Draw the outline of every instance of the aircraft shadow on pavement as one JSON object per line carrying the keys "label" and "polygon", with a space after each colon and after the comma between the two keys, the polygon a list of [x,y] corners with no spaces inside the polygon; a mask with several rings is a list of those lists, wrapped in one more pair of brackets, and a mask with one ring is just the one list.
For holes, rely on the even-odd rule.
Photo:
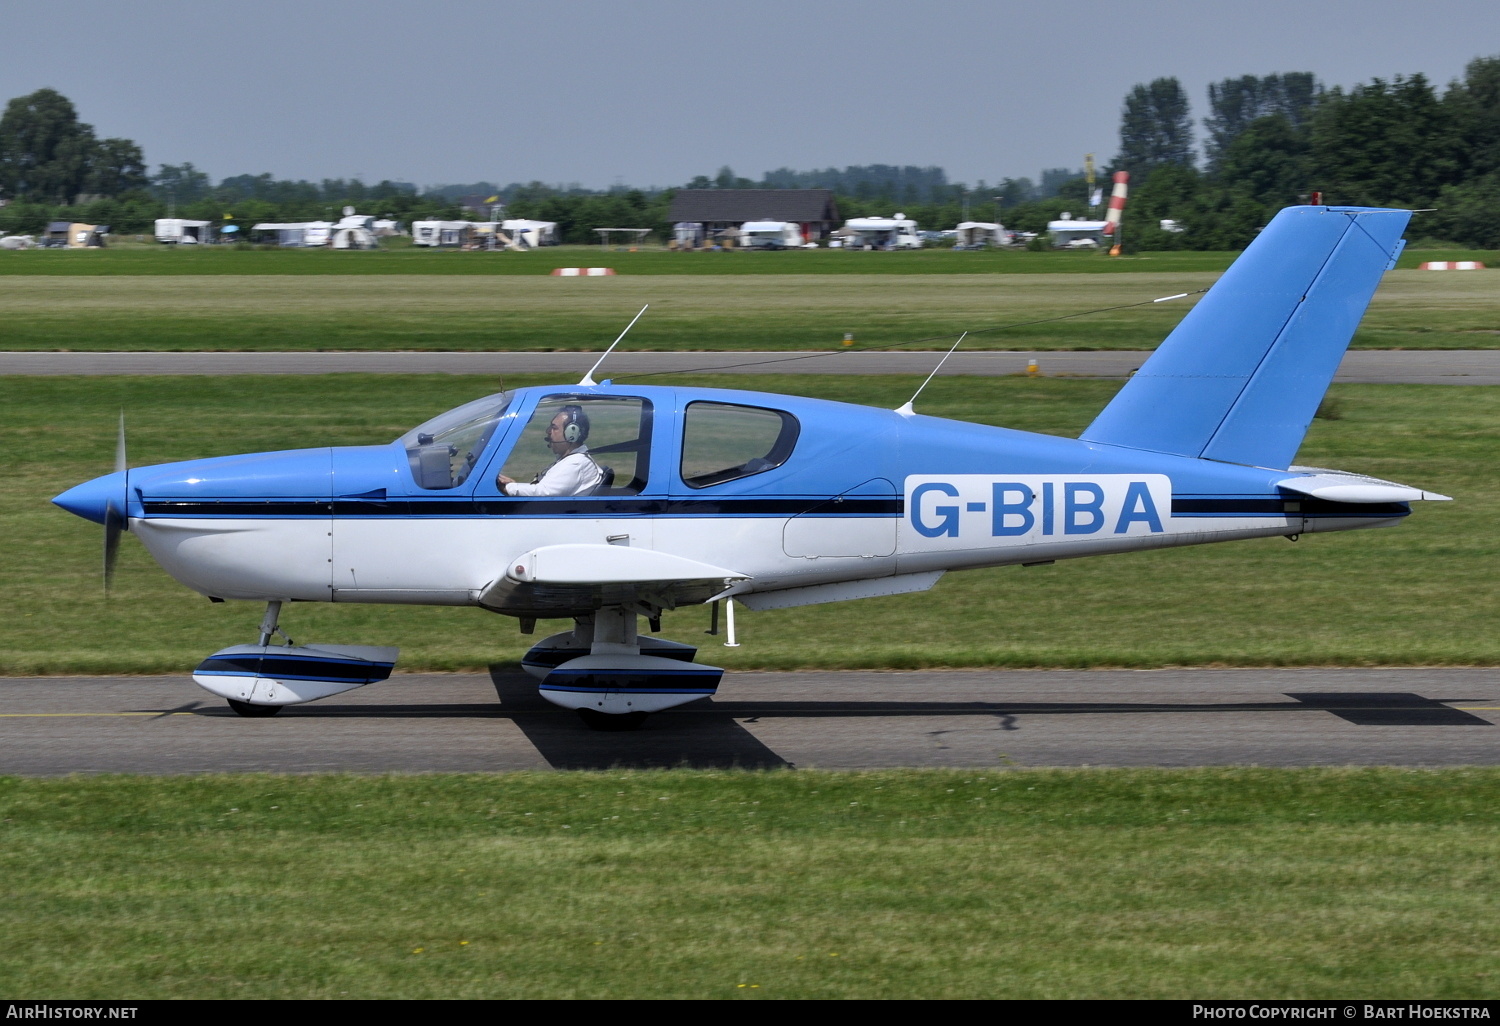
{"label": "aircraft shadow on pavement", "polygon": [[652,715],[641,729],[627,732],[599,732],[588,729],[574,714],[552,705],[538,694],[535,680],[524,673],[492,667],[490,673],[502,709],[554,769],[736,768],[741,769],[793,768],[790,764],[738,723],[730,712],[720,712],[706,700],[679,707],[670,712],[693,711],[692,717]]}
{"label": "aircraft shadow on pavement", "polygon": [[[499,704],[310,705],[289,710],[295,716],[417,719],[454,717],[511,720],[553,769],[652,769],[659,768],[760,769],[796,768],[745,728],[760,719],[787,719],[975,716],[993,718],[996,730],[1024,730],[1017,717],[1185,713],[1327,713],[1358,726],[1495,726],[1491,721],[1451,707],[1483,700],[1474,698],[1434,698],[1403,692],[1346,692],[1286,693],[1285,700],[1242,702],[1047,702],[831,700],[703,700],[653,714],[639,731],[601,732],[588,729],[572,712],[554,706],[539,695],[534,678],[508,667],[492,666],[489,673]],[[197,715],[234,716],[226,707],[192,705],[179,709]]]}

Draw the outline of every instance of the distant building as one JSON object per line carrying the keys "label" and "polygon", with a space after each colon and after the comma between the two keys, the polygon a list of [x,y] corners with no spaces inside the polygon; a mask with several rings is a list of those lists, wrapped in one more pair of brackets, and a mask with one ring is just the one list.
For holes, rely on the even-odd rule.
{"label": "distant building", "polygon": [[782,221],[798,223],[805,241],[817,241],[825,238],[841,221],[832,191],[823,189],[791,190],[765,189],[734,190],[726,189],[680,190],[673,197],[668,219],[678,224],[701,224],[708,235],[727,230],[737,231],[746,222]]}

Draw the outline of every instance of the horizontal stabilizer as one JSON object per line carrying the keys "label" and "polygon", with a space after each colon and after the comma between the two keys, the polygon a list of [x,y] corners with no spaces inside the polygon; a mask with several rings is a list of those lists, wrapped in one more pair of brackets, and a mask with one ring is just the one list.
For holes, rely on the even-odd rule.
{"label": "horizontal stabilizer", "polygon": [[1362,475],[1342,472],[1318,470],[1277,481],[1276,487],[1323,500],[1345,503],[1366,504],[1396,503],[1418,501],[1452,501],[1449,496]]}
{"label": "horizontal stabilizer", "polygon": [[1303,206],[1283,209],[1140,368],[1081,437],[1088,441],[1254,466],[1284,468],[1291,462],[1379,281],[1399,251],[1410,210]]}

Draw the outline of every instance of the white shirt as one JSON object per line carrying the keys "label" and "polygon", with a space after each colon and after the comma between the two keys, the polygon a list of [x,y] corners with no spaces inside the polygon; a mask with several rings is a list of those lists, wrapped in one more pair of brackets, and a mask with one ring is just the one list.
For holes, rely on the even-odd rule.
{"label": "white shirt", "polygon": [[587,446],[582,446],[558,459],[535,483],[529,484],[514,482],[504,486],[504,494],[511,496],[575,496],[588,495],[603,482],[604,473],[587,453]]}

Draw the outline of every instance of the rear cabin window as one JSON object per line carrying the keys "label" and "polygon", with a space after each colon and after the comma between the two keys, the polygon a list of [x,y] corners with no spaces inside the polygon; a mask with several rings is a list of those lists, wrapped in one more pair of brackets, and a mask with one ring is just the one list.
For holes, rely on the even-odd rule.
{"label": "rear cabin window", "polygon": [[688,405],[685,412],[681,470],[683,482],[691,488],[704,488],[765,472],[780,466],[790,456],[799,432],[798,421],[788,413],[765,408],[709,402],[695,402]]}

